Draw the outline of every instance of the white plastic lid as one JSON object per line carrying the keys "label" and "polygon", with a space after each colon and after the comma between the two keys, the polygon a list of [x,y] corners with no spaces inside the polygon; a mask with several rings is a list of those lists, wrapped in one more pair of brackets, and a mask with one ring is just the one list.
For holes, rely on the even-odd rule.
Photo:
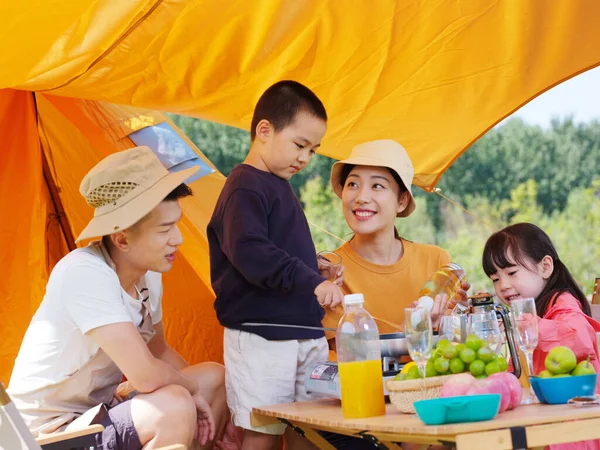
{"label": "white plastic lid", "polygon": [[364,302],[364,297],[362,293],[358,293],[354,294],[349,294],[344,296],[344,304],[348,306],[351,305],[363,304]]}

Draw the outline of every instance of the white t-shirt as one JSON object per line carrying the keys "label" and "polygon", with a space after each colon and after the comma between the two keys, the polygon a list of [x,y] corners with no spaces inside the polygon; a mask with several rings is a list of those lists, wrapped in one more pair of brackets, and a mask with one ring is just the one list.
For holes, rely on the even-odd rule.
{"label": "white t-shirt", "polygon": [[[128,295],[122,287],[115,271],[106,263],[98,246],[91,245],[73,251],[57,263],[50,276],[43,301],[32,319],[17,356],[8,389],[9,394],[22,394],[59,383],[78,370],[95,355],[100,348],[86,333],[95,328],[114,323],[131,322],[137,327],[142,320],[141,301]],[[145,279],[150,296],[150,312],[153,325],[162,321],[162,287],[161,274],[154,272],[146,272]]]}

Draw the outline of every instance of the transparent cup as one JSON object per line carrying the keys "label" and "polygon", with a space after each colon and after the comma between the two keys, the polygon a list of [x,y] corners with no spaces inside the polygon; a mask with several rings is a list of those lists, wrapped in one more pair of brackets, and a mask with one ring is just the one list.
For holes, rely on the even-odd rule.
{"label": "transparent cup", "polygon": [[337,279],[337,275],[342,265],[342,257],[335,252],[331,251],[320,251],[317,255],[317,260],[321,268],[324,266],[327,270],[327,276],[328,280],[332,282]]}

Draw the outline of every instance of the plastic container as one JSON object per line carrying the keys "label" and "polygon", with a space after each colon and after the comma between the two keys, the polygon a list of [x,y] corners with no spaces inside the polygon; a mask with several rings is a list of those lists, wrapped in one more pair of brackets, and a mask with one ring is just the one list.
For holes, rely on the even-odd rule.
{"label": "plastic container", "polygon": [[345,312],[339,321],[336,336],[336,346],[341,395],[343,418],[362,418],[376,416],[385,414],[385,404],[383,386],[383,373],[378,329],[373,318],[363,307],[364,299],[362,294],[351,294],[344,297]]}
{"label": "plastic container", "polygon": [[463,280],[466,280],[466,272],[461,266],[455,263],[449,263],[440,267],[430,278],[423,287],[419,294],[418,302],[419,306],[427,307],[431,311],[436,296],[440,294],[447,294],[449,299],[453,298],[459,289]]}
{"label": "plastic container", "polygon": [[498,414],[500,405],[501,398],[501,394],[483,394],[479,395],[470,395],[435,399],[418,401],[414,403],[415,410],[419,418],[427,425],[438,425],[455,423],[485,421],[493,419]]}
{"label": "plastic container", "polygon": [[531,377],[530,382],[537,397],[541,403],[556,404],[565,404],[572,398],[576,397],[595,396],[595,392],[597,383],[597,374],[591,374],[589,375],[571,376],[547,378]]}

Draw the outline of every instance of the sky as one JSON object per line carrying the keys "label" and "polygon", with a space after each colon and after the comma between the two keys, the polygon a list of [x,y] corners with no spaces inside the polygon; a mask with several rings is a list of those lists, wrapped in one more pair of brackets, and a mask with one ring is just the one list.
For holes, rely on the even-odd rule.
{"label": "sky", "polygon": [[587,122],[593,119],[600,120],[600,67],[597,67],[562,83],[533,100],[514,113],[511,117],[520,117],[526,122],[544,127],[548,126],[553,117],[563,117],[572,115],[576,122]]}

